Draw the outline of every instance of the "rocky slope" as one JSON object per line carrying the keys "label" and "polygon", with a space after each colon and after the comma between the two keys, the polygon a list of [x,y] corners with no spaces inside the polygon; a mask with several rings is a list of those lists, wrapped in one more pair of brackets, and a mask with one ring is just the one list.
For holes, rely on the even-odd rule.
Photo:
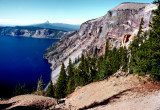
{"label": "rocky slope", "polygon": [[52,79],[54,82],[57,78],[60,71],[60,67],[62,60],[67,67],[68,63],[68,59],[70,58],[73,60],[79,56],[80,56],[82,52],[86,52],[90,50],[92,53],[97,46],[99,54],[99,55],[103,54],[105,49],[105,45],[106,39],[109,39],[110,43],[110,47],[118,47],[122,46],[123,35],[126,34],[136,34],[139,28],[140,21],[143,16],[144,20],[144,30],[148,30],[149,28],[148,24],[152,17],[152,10],[156,9],[157,7],[156,6],[152,4],[134,3],[123,3],[118,6],[110,10],[109,10],[107,14],[99,18],[88,21],[82,24],[79,30],[73,33],[69,36],[60,40],[60,41],[56,43],[51,47],[48,48],[47,51],[46,55],[44,56],[52,65]]}
{"label": "rocky slope", "polygon": [[0,27],[0,35],[15,36],[31,37],[38,38],[49,38],[54,39],[52,38],[57,39],[70,35],[69,34],[73,33],[73,31],[68,32],[59,30],[51,29],[46,29],[34,27],[24,26],[17,26],[15,27]]}

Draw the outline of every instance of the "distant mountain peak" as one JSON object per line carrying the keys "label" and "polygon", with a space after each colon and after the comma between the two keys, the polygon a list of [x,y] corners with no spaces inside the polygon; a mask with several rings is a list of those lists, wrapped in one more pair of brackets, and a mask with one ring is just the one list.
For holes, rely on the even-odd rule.
{"label": "distant mountain peak", "polygon": [[59,30],[68,31],[75,31],[79,29],[80,27],[80,25],[64,24],[65,23],[51,23],[47,20],[46,22],[39,24],[37,24],[29,25],[35,27],[43,28],[47,29],[46,28]]}
{"label": "distant mountain peak", "polygon": [[50,24],[50,22],[48,20],[44,23],[46,24]]}

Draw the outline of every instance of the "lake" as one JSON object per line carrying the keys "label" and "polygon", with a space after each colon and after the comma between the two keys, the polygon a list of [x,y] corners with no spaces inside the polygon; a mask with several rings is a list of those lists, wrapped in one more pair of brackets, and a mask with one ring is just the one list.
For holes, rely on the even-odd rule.
{"label": "lake", "polygon": [[51,72],[50,65],[47,60],[43,59],[43,55],[45,54],[45,49],[52,45],[54,43],[58,41],[59,40],[33,38],[21,37],[1,36],[0,37],[0,97],[5,97],[10,96],[13,94],[13,90],[15,89],[16,84],[20,83],[23,84],[25,83],[27,88],[30,90],[34,87],[35,89],[37,84],[38,79],[42,76],[42,78],[45,84],[47,85],[50,80],[51,76]]}

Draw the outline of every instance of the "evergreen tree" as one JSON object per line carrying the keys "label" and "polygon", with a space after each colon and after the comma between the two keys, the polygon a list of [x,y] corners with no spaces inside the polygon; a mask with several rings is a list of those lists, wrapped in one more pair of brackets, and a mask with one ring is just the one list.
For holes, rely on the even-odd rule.
{"label": "evergreen tree", "polygon": [[97,66],[98,70],[95,81],[102,79],[103,79],[104,75],[102,74],[103,64],[103,56],[99,56],[101,57],[98,57],[97,62]]}
{"label": "evergreen tree", "polygon": [[140,23],[139,28],[138,34],[137,32],[137,36],[138,44],[143,31],[142,28],[143,24],[144,26],[144,21],[142,16]]}
{"label": "evergreen tree", "polygon": [[49,85],[46,91],[47,91],[47,96],[50,97],[55,97],[54,93],[54,89],[52,81],[50,81]]}
{"label": "evergreen tree", "polygon": [[74,69],[71,59],[69,59],[68,72],[68,77],[67,90],[68,95],[69,94],[73,92],[75,88],[74,74]]}
{"label": "evergreen tree", "polygon": [[82,53],[81,57],[81,61],[78,67],[78,79],[77,77],[78,81],[77,79],[78,83],[77,81],[78,86],[82,86],[87,84],[88,82],[88,72],[87,74],[88,68],[87,61],[86,60],[83,53]]}
{"label": "evergreen tree", "polygon": [[126,47],[123,48],[122,46],[120,49],[120,55],[121,63],[121,67],[122,65],[124,69],[126,72],[128,68],[126,67],[128,67],[127,64],[128,64],[127,51]]}
{"label": "evergreen tree", "polygon": [[66,76],[65,66],[63,62],[61,68],[61,69],[58,80],[57,79],[56,89],[55,93],[56,91],[56,98],[61,99],[59,98],[64,98],[66,95],[67,79],[67,74]]}
{"label": "evergreen tree", "polygon": [[131,44],[130,49],[132,53],[132,54],[136,53],[139,47],[139,44],[141,44],[143,39],[142,35],[143,33],[142,27],[144,24],[143,18],[141,18],[141,19],[138,32],[136,36],[135,35],[134,39]]}
{"label": "evergreen tree", "polygon": [[76,68],[74,68],[74,78],[75,84],[75,88],[79,86],[81,84],[79,83],[80,79],[79,70]]}
{"label": "evergreen tree", "polygon": [[15,95],[22,95],[27,94],[27,91],[25,83],[22,85],[19,83],[16,85]]}
{"label": "evergreen tree", "polygon": [[90,67],[89,65],[90,71],[90,75],[91,79],[90,77],[90,82],[92,82],[96,79],[97,71],[96,59],[96,55],[94,54],[92,58],[90,60]]}
{"label": "evergreen tree", "polygon": [[99,80],[103,80],[105,78],[109,75],[111,71],[111,67],[110,60],[111,56],[109,48],[109,40],[106,40],[105,52],[102,64],[102,68],[99,70],[98,71],[98,78]]}
{"label": "evergreen tree", "polygon": [[112,52],[111,50],[111,61],[112,71],[113,73],[117,72],[117,71],[120,67],[121,64],[119,56],[119,52],[116,48],[113,48]]}
{"label": "evergreen tree", "polygon": [[105,72],[105,77],[109,77],[108,76],[112,75],[113,71],[112,68],[113,70],[111,63],[112,65],[112,55],[110,50],[108,53],[108,54],[105,64],[106,71]]}
{"label": "evergreen tree", "polygon": [[109,40],[106,40],[105,52],[104,57],[104,59],[105,61],[109,53]]}
{"label": "evergreen tree", "polygon": [[131,56],[131,71],[129,72],[133,73],[131,72],[136,73],[140,73],[142,68],[141,67],[140,65],[143,65],[141,64],[142,62],[141,63],[142,56],[140,55],[141,51],[139,49],[142,47],[139,45],[143,43],[143,37],[144,39],[143,34],[142,27],[144,23],[143,18],[141,18],[141,20],[138,33],[137,34],[134,38],[133,42],[132,42],[130,47],[128,48],[130,48]]}
{"label": "evergreen tree", "polygon": [[73,67],[71,59],[69,58],[68,73],[68,76],[69,78],[73,76],[74,76]]}

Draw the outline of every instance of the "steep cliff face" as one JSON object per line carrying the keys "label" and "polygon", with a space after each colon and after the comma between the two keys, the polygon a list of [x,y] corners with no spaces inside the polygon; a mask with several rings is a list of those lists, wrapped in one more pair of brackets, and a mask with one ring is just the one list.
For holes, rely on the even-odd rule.
{"label": "steep cliff face", "polygon": [[52,38],[50,39],[55,38],[61,38],[66,36],[72,33],[73,31],[68,32],[52,29],[46,29],[33,27],[23,26],[25,27],[19,26],[15,27],[0,27],[0,35],[16,36],[30,37],[39,38]]}
{"label": "steep cliff face", "polygon": [[70,58],[73,60],[79,56],[80,56],[82,52],[93,51],[94,51],[95,47],[97,47],[99,52],[99,55],[104,53],[106,39],[109,39],[111,49],[113,47],[118,47],[122,46],[123,35],[126,34],[136,34],[138,31],[139,26],[141,18],[143,17],[144,19],[144,30],[150,29],[148,25],[153,15],[152,14],[152,10],[156,9],[157,7],[156,6],[152,4],[127,3],[123,3],[113,9],[108,11],[108,12],[105,16],[92,20],[83,23],[78,31],[54,44],[53,46],[48,48],[47,51],[46,55],[43,57],[47,58],[50,63],[52,63],[52,79],[53,81],[57,78],[60,71],[60,67],[62,60],[67,67],[68,63],[68,59]]}

